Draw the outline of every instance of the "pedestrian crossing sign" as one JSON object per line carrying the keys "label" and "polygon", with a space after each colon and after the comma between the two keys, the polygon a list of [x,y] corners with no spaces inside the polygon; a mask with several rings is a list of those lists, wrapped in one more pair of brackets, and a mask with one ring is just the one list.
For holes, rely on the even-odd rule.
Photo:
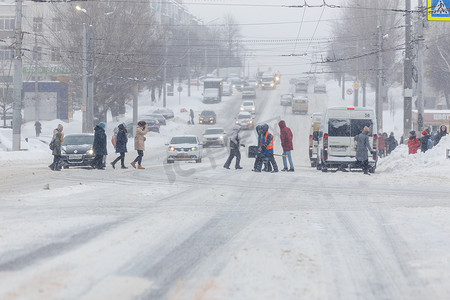
{"label": "pedestrian crossing sign", "polygon": [[428,20],[433,21],[450,21],[450,0],[428,0],[428,4],[427,8],[428,12]]}

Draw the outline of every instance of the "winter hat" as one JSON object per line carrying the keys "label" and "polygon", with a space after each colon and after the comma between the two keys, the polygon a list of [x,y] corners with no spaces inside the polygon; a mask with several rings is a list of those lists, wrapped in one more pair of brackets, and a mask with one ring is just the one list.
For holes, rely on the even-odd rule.
{"label": "winter hat", "polygon": [[426,130],[422,131],[421,135],[422,134],[423,135],[427,135],[428,133]]}
{"label": "winter hat", "polygon": [[104,122],[100,122],[98,125],[99,127],[104,128],[106,127],[106,124]]}
{"label": "winter hat", "polygon": [[146,124],[146,122],[144,121],[139,121],[137,125],[141,127],[144,127]]}
{"label": "winter hat", "polygon": [[63,130],[63,125],[59,124],[58,123],[57,128],[60,132],[61,131]]}
{"label": "winter hat", "polygon": [[118,125],[119,130],[120,129],[124,129],[125,127],[123,123],[122,123]]}
{"label": "winter hat", "polygon": [[411,135],[415,135],[416,134],[414,130],[413,130],[409,132]]}
{"label": "winter hat", "polygon": [[235,125],[233,129],[235,131],[239,131],[241,128],[241,126],[237,125]]}

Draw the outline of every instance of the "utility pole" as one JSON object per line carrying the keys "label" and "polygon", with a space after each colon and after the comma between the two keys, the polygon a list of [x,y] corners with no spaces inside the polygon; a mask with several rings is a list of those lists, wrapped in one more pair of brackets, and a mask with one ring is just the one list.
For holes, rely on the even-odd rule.
{"label": "utility pole", "polygon": [[419,13],[418,17],[417,32],[418,50],[417,57],[417,69],[418,73],[417,84],[417,92],[418,126],[418,131],[421,132],[424,128],[424,109],[423,86],[423,77],[424,45],[424,36],[423,32],[424,26],[424,17],[422,12],[423,4],[422,0],[418,0],[418,9]]}
{"label": "utility pole", "polygon": [[167,45],[168,41],[166,37],[165,46],[165,53],[164,60],[163,79],[163,107],[166,108],[166,100],[167,90],[166,84],[167,76],[167,61],[168,47]]}
{"label": "utility pole", "polygon": [[82,45],[83,50],[82,51],[82,132],[84,133],[88,132],[87,127],[87,36],[86,23],[83,23]]}
{"label": "utility pole", "polygon": [[39,110],[40,106],[39,95],[39,85],[37,73],[38,67],[38,56],[39,54],[37,50],[38,49],[37,44],[38,46],[37,39],[37,34],[35,34],[35,44],[34,49],[35,53],[34,54],[35,59],[34,60],[34,69],[35,89],[34,101],[35,109],[35,120],[39,120]]}
{"label": "utility pole", "polygon": [[190,38],[190,29],[188,32],[188,97],[192,96],[191,95],[191,55]]}
{"label": "utility pole", "polygon": [[87,132],[93,132],[94,124],[94,56],[93,33],[93,25],[90,24],[88,34],[88,51],[89,55],[88,62],[88,80],[87,115]]}
{"label": "utility pole", "polygon": [[405,8],[406,12],[405,19],[405,43],[406,47],[405,50],[404,73],[404,133],[403,131],[404,140],[407,140],[410,129],[411,131],[412,117],[412,56],[411,33],[411,0],[406,0]]}
{"label": "utility pole", "polygon": [[138,121],[138,82],[136,78],[133,83],[133,125],[134,123],[133,130],[133,136],[135,136],[136,130],[136,125]]}
{"label": "utility pole", "polygon": [[342,80],[342,100],[345,101],[345,95],[346,91],[345,90],[345,73],[342,73],[342,78],[341,76]]}
{"label": "utility pole", "polygon": [[21,115],[22,101],[22,0],[16,0],[16,8],[15,31],[15,37],[14,60],[13,90],[13,132],[12,151],[20,151],[21,145],[20,146],[21,136],[21,127],[22,119]]}
{"label": "utility pole", "polygon": [[217,50],[217,77],[220,77],[220,47],[218,47]]}
{"label": "utility pole", "polygon": [[382,53],[383,47],[382,42],[383,44],[382,30],[381,26],[377,26],[377,55],[378,61],[377,80],[376,103],[377,130],[377,132],[382,131],[383,125],[383,100],[382,96],[383,78],[383,60]]}
{"label": "utility pole", "polygon": [[[358,106],[359,102],[359,60],[357,60],[357,67],[356,78],[354,84],[354,93],[353,106],[356,107]],[[359,41],[357,41],[356,50],[357,55],[359,55]]]}

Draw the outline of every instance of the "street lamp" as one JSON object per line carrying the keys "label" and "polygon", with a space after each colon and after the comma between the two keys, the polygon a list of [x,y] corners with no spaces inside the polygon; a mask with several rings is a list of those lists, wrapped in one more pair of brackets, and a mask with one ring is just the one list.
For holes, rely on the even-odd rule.
{"label": "street lamp", "polygon": [[87,10],[78,5],[75,8],[76,10],[81,12],[86,15],[89,19],[88,41],[86,46],[86,23],[83,23],[83,65],[82,63],[83,71],[83,104],[85,107],[85,111],[83,115],[83,132],[92,132],[94,126],[93,122],[94,110],[94,61],[93,28],[91,16],[87,12]]}

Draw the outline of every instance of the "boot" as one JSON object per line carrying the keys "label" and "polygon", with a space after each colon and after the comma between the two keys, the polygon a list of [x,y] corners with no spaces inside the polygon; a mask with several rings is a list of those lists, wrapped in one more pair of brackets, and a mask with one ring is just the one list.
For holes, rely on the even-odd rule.
{"label": "boot", "polygon": [[127,169],[129,168],[124,165],[123,166],[122,164],[121,169]]}
{"label": "boot", "polygon": [[137,169],[146,169],[140,165],[139,165]]}
{"label": "boot", "polygon": [[136,164],[133,160],[133,162],[131,162],[132,167],[135,168],[136,168]]}
{"label": "boot", "polygon": [[110,163],[114,170],[115,168],[115,161],[114,161]]}

